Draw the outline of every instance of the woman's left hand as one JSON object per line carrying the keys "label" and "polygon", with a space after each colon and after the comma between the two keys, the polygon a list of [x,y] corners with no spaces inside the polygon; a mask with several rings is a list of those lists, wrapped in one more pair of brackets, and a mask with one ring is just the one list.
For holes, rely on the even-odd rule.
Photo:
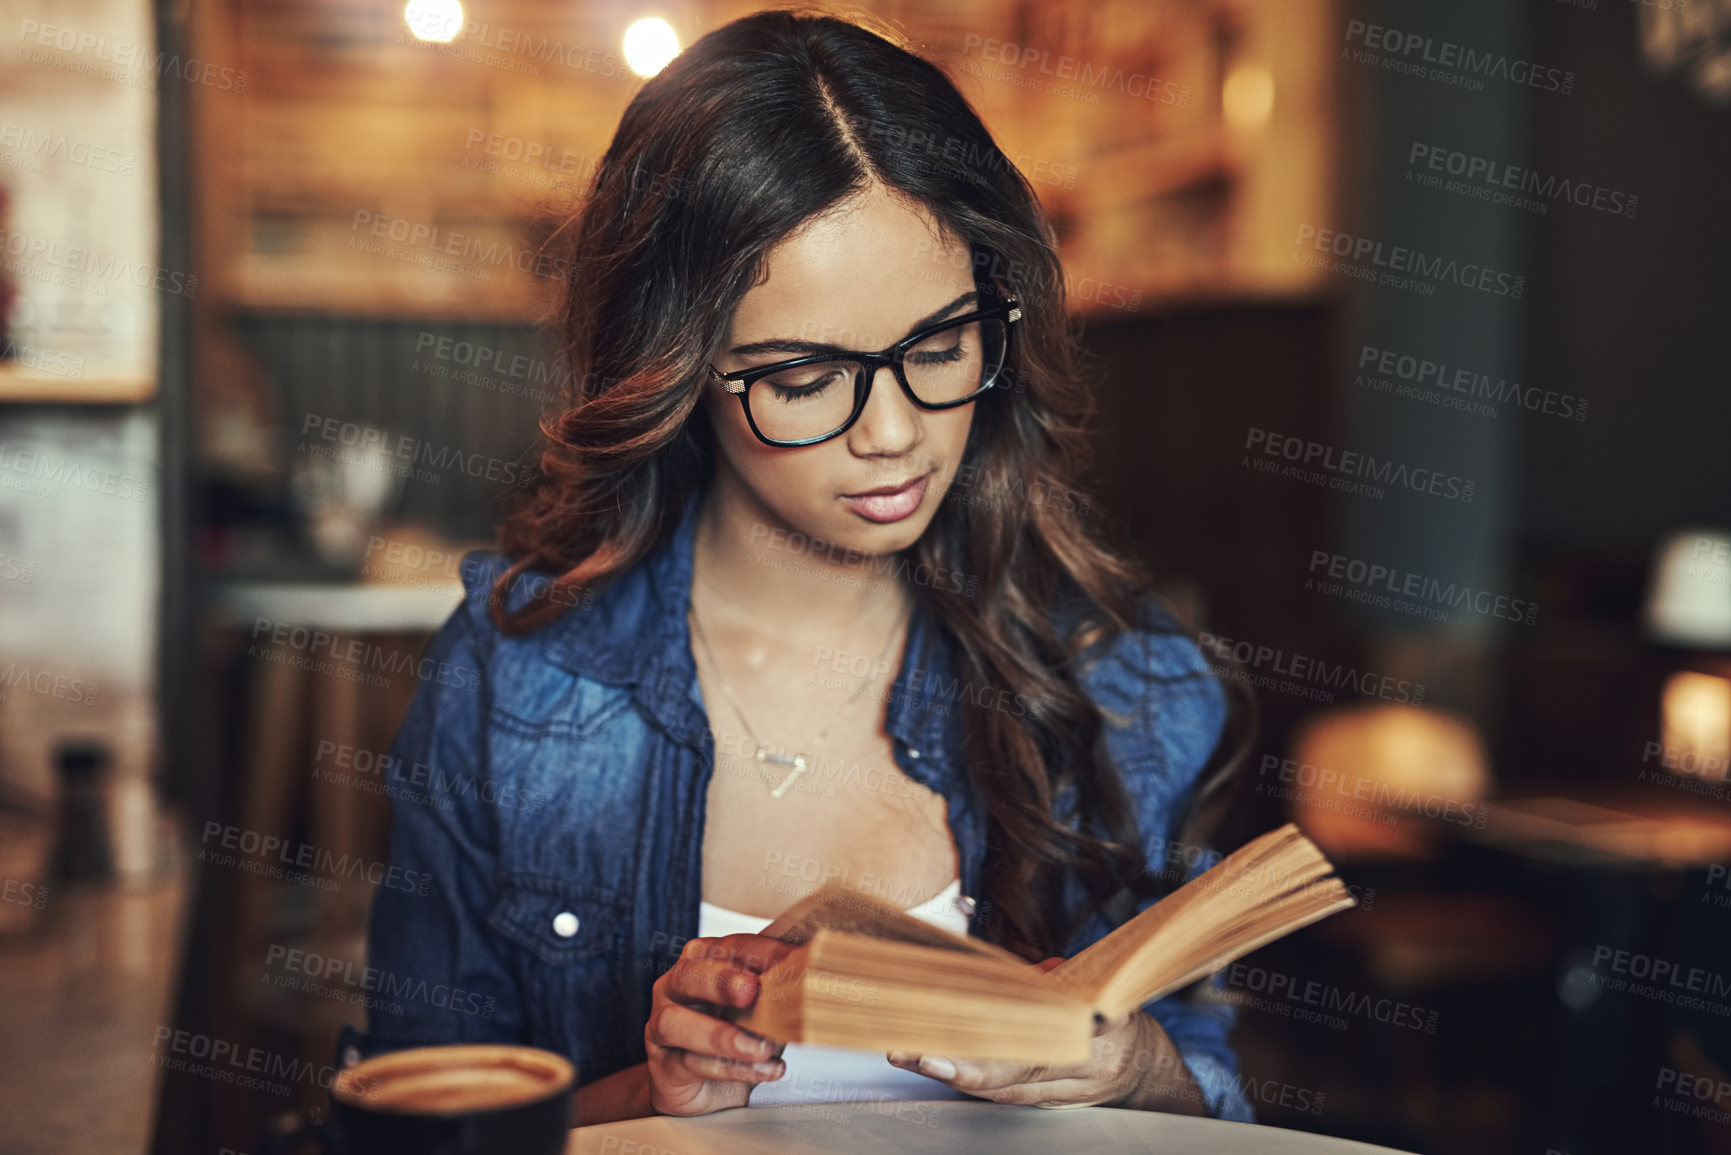
{"label": "woman's left hand", "polygon": [[[1092,1054],[1088,1062],[1067,1066],[1046,1066],[889,1053],[890,1064],[934,1078],[964,1093],[1002,1103],[1052,1107],[1076,1107],[1104,1105],[1201,1113],[1201,1094],[1158,1021],[1140,1010],[1110,1024],[1096,1022]],[[1065,960],[1051,957],[1036,965],[1044,972]]]}

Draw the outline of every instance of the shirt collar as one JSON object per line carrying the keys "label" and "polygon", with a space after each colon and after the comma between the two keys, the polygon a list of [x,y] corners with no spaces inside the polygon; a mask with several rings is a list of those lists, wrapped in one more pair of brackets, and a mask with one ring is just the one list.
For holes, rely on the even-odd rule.
{"label": "shirt collar", "polygon": [[[575,609],[568,613],[552,653],[553,660],[567,669],[611,684],[632,686],[639,701],[673,736],[695,744],[700,741],[705,728],[688,623],[697,514],[706,487],[698,485],[687,498],[682,516],[672,536],[599,594],[587,611]],[[917,586],[904,659],[890,694],[886,725],[889,734],[923,756],[945,748],[946,720],[955,716],[960,704],[954,700],[953,643],[931,613]]]}

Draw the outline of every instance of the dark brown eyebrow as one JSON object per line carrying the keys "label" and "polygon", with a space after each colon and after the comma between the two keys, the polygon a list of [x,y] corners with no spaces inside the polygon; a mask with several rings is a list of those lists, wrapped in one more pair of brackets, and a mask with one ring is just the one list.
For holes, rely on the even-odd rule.
{"label": "dark brown eyebrow", "polygon": [[[835,344],[780,338],[743,344],[733,347],[728,352],[734,355],[748,355],[777,352],[797,354],[842,353],[853,351]],[[949,303],[913,323],[905,333],[904,337],[945,318],[963,306],[978,301],[979,295],[978,290],[970,290]]]}

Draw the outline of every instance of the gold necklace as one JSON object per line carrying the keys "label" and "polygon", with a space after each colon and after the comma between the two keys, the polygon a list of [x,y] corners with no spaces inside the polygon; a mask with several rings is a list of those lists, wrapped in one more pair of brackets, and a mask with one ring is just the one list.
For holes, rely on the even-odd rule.
{"label": "gold necklace", "polygon": [[[807,753],[797,753],[791,756],[772,752],[757,738],[715,657],[696,615],[695,605],[693,601],[688,611],[688,618],[723,691],[756,748],[755,759],[760,764],[766,763],[791,768],[785,778],[769,792],[771,797],[779,799],[809,764]],[[852,692],[811,741],[809,755],[814,758],[828,731],[858,699],[872,679],[869,674]],[[885,658],[905,618],[912,612],[911,600],[898,616],[870,669],[877,670]]]}

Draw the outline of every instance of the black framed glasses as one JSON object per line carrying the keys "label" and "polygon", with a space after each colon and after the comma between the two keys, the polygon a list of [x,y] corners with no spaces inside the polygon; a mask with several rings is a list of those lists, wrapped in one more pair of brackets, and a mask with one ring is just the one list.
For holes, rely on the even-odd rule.
{"label": "black framed glasses", "polygon": [[906,397],[925,410],[948,410],[970,402],[999,383],[1009,358],[1014,328],[1023,313],[1015,298],[1003,298],[981,309],[925,326],[880,352],[835,351],[817,353],[724,374],[710,365],[711,380],[738,397],[752,431],[764,443],[778,447],[796,447],[820,443],[845,433],[863,414],[879,369],[890,366]]}

